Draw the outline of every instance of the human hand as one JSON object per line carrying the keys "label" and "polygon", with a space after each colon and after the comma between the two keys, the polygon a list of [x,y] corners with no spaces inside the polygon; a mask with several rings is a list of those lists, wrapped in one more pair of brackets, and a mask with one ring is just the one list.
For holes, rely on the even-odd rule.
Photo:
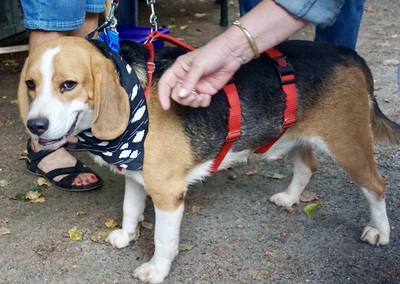
{"label": "human hand", "polygon": [[211,96],[217,93],[229,80],[239,68],[241,64],[234,54],[229,52],[229,46],[217,38],[201,48],[195,50],[178,57],[174,64],[163,74],[158,84],[159,99],[163,109],[170,109],[170,98],[180,104],[192,107],[207,107],[211,101]]}

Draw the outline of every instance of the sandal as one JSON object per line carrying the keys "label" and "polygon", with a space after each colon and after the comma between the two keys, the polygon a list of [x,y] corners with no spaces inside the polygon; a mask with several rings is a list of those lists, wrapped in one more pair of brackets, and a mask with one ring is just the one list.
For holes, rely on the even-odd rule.
{"label": "sandal", "polygon": [[86,151],[86,147],[85,149],[80,142],[75,142],[77,143],[66,143],[63,147],[67,150],[73,152],[77,152]]}
{"label": "sandal", "polygon": [[[77,160],[75,166],[63,168],[55,169],[46,173],[39,169],[38,165],[42,159],[55,151],[48,151],[42,150],[38,152],[34,152],[31,146],[31,141],[29,138],[27,145],[27,149],[28,153],[27,158],[27,170],[31,173],[40,176],[44,177],[50,181],[53,185],[63,190],[74,192],[87,191],[95,189],[101,187],[104,183],[102,179],[90,168],[85,166],[81,161]],[[95,174],[99,181],[93,184],[83,185],[72,185],[73,180],[81,173],[88,173]],[[67,175],[59,181],[55,181],[54,178],[60,175]]]}

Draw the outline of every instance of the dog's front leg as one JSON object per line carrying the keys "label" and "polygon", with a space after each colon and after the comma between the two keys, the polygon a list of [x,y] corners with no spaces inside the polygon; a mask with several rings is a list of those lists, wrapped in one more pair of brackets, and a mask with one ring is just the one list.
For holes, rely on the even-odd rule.
{"label": "dog's front leg", "polygon": [[155,234],[154,238],[155,242],[155,252],[151,260],[137,268],[134,275],[141,280],[150,283],[161,283],[169,273],[171,264],[178,252],[179,236],[180,226],[184,209],[184,205],[182,202],[177,209],[173,211],[165,211],[158,209],[155,204],[155,212],[156,216],[155,223]]}
{"label": "dog's front leg", "polygon": [[147,194],[142,185],[137,182],[136,180],[129,176],[129,172],[125,178],[125,192],[123,206],[123,214],[122,229],[115,230],[108,235],[107,241],[114,247],[118,248],[122,248],[128,246],[130,241],[132,241],[135,237],[135,233],[138,223],[144,220],[143,213],[145,206],[145,201]]}

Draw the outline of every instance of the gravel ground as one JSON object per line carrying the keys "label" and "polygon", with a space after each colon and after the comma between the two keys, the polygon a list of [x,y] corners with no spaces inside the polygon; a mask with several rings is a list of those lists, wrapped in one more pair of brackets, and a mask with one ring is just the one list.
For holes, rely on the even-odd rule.
{"label": "gravel ground", "polygon": [[[300,204],[290,213],[276,207],[267,200],[270,196],[285,189],[291,178],[291,166],[287,159],[267,164],[252,161],[231,170],[219,172],[205,181],[190,187],[181,232],[181,239],[184,249],[177,257],[165,283],[400,283],[400,152],[396,146],[377,145],[375,153],[379,170],[387,179],[387,209],[392,231],[390,245],[374,247],[360,241],[360,235],[369,215],[367,204],[358,188],[330,158],[322,154],[318,154],[319,167],[307,189],[317,194],[323,205],[310,220],[303,212],[304,203]],[[27,137],[20,121],[15,100],[20,70],[26,53],[1,55],[0,74],[1,89],[0,94],[0,179],[9,183],[0,187],[0,233],[9,230],[9,234],[0,235],[0,283],[139,283],[133,277],[133,271],[139,264],[149,260],[153,252],[153,228],[142,228],[140,238],[128,247],[120,250],[90,240],[74,241],[69,238],[68,230],[75,227],[92,233],[104,230],[107,219],[114,219],[121,224],[123,191],[123,178],[95,165],[85,153],[78,153],[78,157],[94,168],[105,179],[105,186],[100,190],[84,193],[68,193],[49,187],[43,193],[45,203],[23,202],[14,198],[16,194],[21,193],[37,178],[26,172],[24,162],[18,160],[19,153],[24,150]],[[400,122],[400,103],[397,73],[400,57],[400,33],[399,4],[397,0],[367,0],[357,49],[370,65],[376,84],[376,95],[382,109],[394,121]],[[171,34],[195,46],[199,46],[223,30],[219,25],[219,6],[212,1],[173,1],[159,0],[156,5],[159,25],[170,27]],[[145,213],[146,221],[150,224],[154,223],[153,206],[149,200]],[[237,18],[237,3],[232,1],[229,6],[229,22]],[[140,25],[147,25],[149,11],[143,6],[140,13]],[[312,27],[297,34],[295,38],[312,39]],[[268,178],[275,173],[287,175],[281,179]]]}

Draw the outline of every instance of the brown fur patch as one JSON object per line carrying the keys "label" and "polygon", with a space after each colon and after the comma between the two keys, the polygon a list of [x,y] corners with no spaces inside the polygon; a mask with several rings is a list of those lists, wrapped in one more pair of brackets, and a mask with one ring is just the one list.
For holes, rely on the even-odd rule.
{"label": "brown fur patch", "polygon": [[341,67],[337,67],[335,72],[330,81],[325,84],[325,95],[317,101],[312,108],[306,111],[304,118],[293,127],[286,132],[291,136],[320,136],[325,143],[329,150],[339,163],[355,182],[377,195],[383,195],[385,191],[385,185],[381,176],[377,171],[373,157],[373,139],[371,122],[370,117],[371,107],[367,92],[367,83],[362,70],[354,67],[349,68]]}
{"label": "brown fur patch", "polygon": [[161,107],[157,95],[156,87],[152,87],[147,103],[149,115],[149,130],[145,142],[145,152],[143,169],[143,176],[148,192],[157,208],[164,210],[175,210],[184,200],[187,188],[186,181],[186,174],[194,165],[194,160],[188,139],[185,135],[182,128],[181,123],[172,110],[164,111]]}

